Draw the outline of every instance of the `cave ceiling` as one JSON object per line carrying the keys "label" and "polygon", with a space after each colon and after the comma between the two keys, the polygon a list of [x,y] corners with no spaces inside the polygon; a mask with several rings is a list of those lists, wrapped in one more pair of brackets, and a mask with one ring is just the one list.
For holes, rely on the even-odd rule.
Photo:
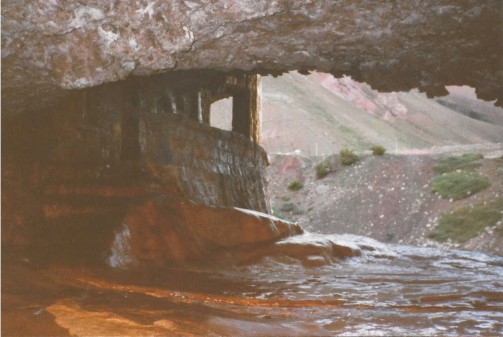
{"label": "cave ceiling", "polygon": [[431,97],[446,94],[445,85],[468,85],[474,87],[479,97],[503,106],[503,0],[412,0],[408,1],[328,0],[297,1],[243,0],[144,1],[140,0],[105,1],[99,0],[3,0],[2,5],[2,109],[4,113],[18,113],[50,106],[72,89],[91,87],[137,75],[141,76],[185,70],[210,69],[222,71],[242,71],[276,75],[289,70],[307,71],[314,70],[331,73],[338,77],[348,75],[381,91],[407,91],[416,87]]}

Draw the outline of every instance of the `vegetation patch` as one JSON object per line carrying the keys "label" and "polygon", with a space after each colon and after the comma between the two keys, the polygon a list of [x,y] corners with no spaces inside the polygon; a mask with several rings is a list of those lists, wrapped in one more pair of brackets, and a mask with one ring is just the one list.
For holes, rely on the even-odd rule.
{"label": "vegetation patch", "polygon": [[291,202],[286,202],[288,203],[285,203],[281,206],[280,211],[292,214],[302,214],[302,212],[295,203]]}
{"label": "vegetation patch", "polygon": [[488,179],[476,173],[458,172],[450,172],[433,178],[431,185],[432,191],[438,194],[441,198],[446,199],[460,200],[466,198],[483,190],[490,186]]}
{"label": "vegetation patch", "polygon": [[278,218],[283,220],[287,220],[288,222],[288,219],[278,210],[274,208],[272,208],[271,212],[273,216],[277,217]]}
{"label": "vegetation patch", "polygon": [[455,156],[449,157],[439,160],[433,168],[434,172],[440,174],[452,172],[458,170],[471,171],[480,167],[481,165],[481,159],[483,159],[483,155],[476,153],[472,153],[459,156]]}
{"label": "vegetation patch", "polygon": [[350,150],[346,148],[344,148],[340,150],[340,156],[341,164],[347,166],[351,165],[358,161],[359,159],[358,155],[355,154],[354,151]]}
{"label": "vegetation patch", "polygon": [[297,180],[295,180],[289,183],[291,184],[288,185],[288,189],[292,191],[296,191],[301,189],[303,187],[302,183]]}
{"label": "vegetation patch", "polygon": [[386,151],[386,150],[383,146],[379,145],[375,145],[371,147],[372,152],[374,156],[383,156]]}
{"label": "vegetation patch", "polygon": [[470,207],[465,207],[457,209],[450,213],[446,213],[441,216],[436,227],[428,234],[429,238],[443,243],[449,239],[459,243],[463,243],[481,233],[486,227],[496,225],[498,221],[502,221],[503,205],[503,197],[485,204],[480,204]]}
{"label": "vegetation patch", "polygon": [[325,160],[317,164],[315,167],[316,178],[319,179],[321,179],[327,176],[331,171],[331,163],[329,159],[325,159]]}

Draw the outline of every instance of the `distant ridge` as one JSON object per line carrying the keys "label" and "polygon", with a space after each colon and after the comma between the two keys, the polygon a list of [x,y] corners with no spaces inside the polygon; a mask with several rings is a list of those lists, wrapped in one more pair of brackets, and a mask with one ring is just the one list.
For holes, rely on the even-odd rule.
{"label": "distant ridge", "polygon": [[[348,77],[337,79],[328,74],[315,73],[305,76],[294,71],[279,77],[263,77],[262,98],[263,119],[262,128],[262,144],[269,153],[290,153],[296,150],[308,155],[325,155],[337,152],[344,146],[361,151],[366,150],[373,144],[379,144],[394,152],[407,152],[442,146],[503,142],[503,109],[495,107],[493,104],[476,99],[473,89],[466,87],[449,87],[451,94],[442,98],[430,99],[420,92],[396,93],[380,93],[371,89],[368,85],[356,82]],[[212,105],[212,125],[224,128],[230,128],[231,101],[227,98]]]}

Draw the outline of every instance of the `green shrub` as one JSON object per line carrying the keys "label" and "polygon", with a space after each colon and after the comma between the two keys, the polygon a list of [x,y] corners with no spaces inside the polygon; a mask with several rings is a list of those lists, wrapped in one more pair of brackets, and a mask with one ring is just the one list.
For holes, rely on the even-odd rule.
{"label": "green shrub", "polygon": [[464,172],[460,173],[452,172],[433,178],[431,185],[432,191],[436,193],[444,199],[450,199],[457,200],[466,198],[483,190],[490,186],[488,179],[476,173],[468,173]]}
{"label": "green shrub", "polygon": [[321,179],[328,175],[331,171],[331,164],[329,160],[324,160],[316,165],[315,167],[316,177],[317,179]]}
{"label": "green shrub", "polygon": [[458,170],[467,170],[465,171],[473,170],[481,166],[480,159],[483,159],[483,155],[476,153],[471,153],[459,156],[455,156],[449,157],[439,160],[433,168],[434,172],[441,174],[450,172]]}
{"label": "green shrub", "polygon": [[375,145],[371,147],[372,152],[374,156],[383,156],[386,151],[386,150],[383,146],[379,145]]}
{"label": "green shrub", "polygon": [[296,191],[302,188],[304,186],[297,180],[295,180],[289,183],[291,184],[288,185],[288,189],[292,191]]}
{"label": "green shrub", "polygon": [[291,202],[286,202],[288,203],[285,203],[281,206],[280,211],[292,214],[297,214],[295,215],[302,214],[302,212],[295,203]]}
{"label": "green shrub", "polygon": [[495,225],[502,218],[503,206],[503,198],[499,198],[485,205],[481,204],[471,207],[465,207],[457,209],[450,213],[446,213],[441,216],[436,227],[428,234],[428,237],[439,242],[444,242],[449,239],[459,243],[462,243],[476,236],[486,227]]}
{"label": "green shrub", "polygon": [[355,162],[359,160],[359,157],[353,151],[346,148],[344,148],[340,150],[340,154],[341,164],[346,166],[354,164]]}

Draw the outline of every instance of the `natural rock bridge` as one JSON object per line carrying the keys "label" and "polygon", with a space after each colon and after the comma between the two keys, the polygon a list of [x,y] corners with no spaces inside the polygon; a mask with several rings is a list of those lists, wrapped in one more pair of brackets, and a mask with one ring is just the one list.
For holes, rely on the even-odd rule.
{"label": "natural rock bridge", "polygon": [[[188,200],[204,206],[236,207],[269,212],[263,168],[268,158],[260,145],[260,75],[276,75],[289,70],[330,72],[335,76],[349,75],[380,90],[393,91],[417,88],[431,96],[446,94],[445,85],[469,85],[476,88],[478,96],[502,106],[503,61],[502,3],[498,0],[473,1],[467,0],[369,2],[365,1],[181,1],[2,1],[2,112],[3,242],[23,245],[37,241],[45,251],[57,251],[60,244],[81,255],[83,246],[91,242],[97,247],[110,246],[114,232],[131,213],[144,214],[134,206],[143,203],[168,208],[167,197]],[[228,95],[233,97],[232,132],[209,128],[211,103]],[[161,229],[157,228],[144,236],[146,243]],[[153,240],[151,245],[142,249],[161,250]],[[92,248],[87,253],[96,255],[102,250]],[[259,242],[278,238],[265,235]]]}
{"label": "natural rock bridge", "polygon": [[[234,336],[265,335],[500,335],[503,330],[502,261],[499,257],[475,253],[383,244],[369,238],[305,233],[299,226],[270,216],[264,168],[269,161],[260,144],[260,76],[315,70],[339,77],[347,75],[380,91],[407,91],[415,87],[430,97],[446,94],[445,85],[468,85],[475,88],[478,97],[503,106],[503,0],[408,0],[404,1],[334,0],[3,0],[1,9],[2,81],[2,335],[17,336],[39,335]],[[231,132],[210,126],[211,103],[233,96]]]}
{"label": "natural rock bridge", "polygon": [[432,95],[446,94],[444,85],[469,85],[477,89],[477,93],[482,99],[503,101],[501,86],[503,79],[501,58],[503,49],[502,34],[502,3],[498,0],[391,1],[386,3],[361,0],[353,1],[271,1],[267,0],[227,1],[178,0],[165,2],[161,0],[90,1],[22,1],[8,0],[2,2],[2,106],[4,111],[22,111],[52,104],[65,93],[64,89],[77,89],[123,79],[132,75],[146,75],[188,69],[211,69],[223,71],[243,70],[269,74],[292,70],[315,70],[332,73],[338,77],[346,74],[379,90],[396,91],[418,88]]}
{"label": "natural rock bridge", "polygon": [[[73,92],[46,111],[28,112],[5,119],[4,141],[8,144],[4,153],[4,175],[7,181],[4,195],[5,243],[28,244],[43,252],[59,252],[71,250],[70,256],[102,253],[113,248],[115,255],[143,257],[158,264],[165,260],[181,262],[191,258],[200,257],[212,240],[206,232],[200,239],[202,245],[192,242],[204,227],[213,227],[213,235],[221,229],[228,240],[216,240],[225,247],[245,243],[267,242],[301,230],[294,225],[291,231],[280,220],[271,220],[271,227],[285,226],[283,230],[275,229],[259,238],[250,229],[241,239],[227,237],[231,231],[225,225],[239,220],[243,225],[234,227],[240,232],[249,219],[267,227],[267,218],[260,220],[241,212],[222,209],[211,212],[204,207],[237,207],[269,213],[270,209],[263,169],[268,163],[266,152],[258,145],[260,130],[260,76],[241,73],[229,74],[212,71],[184,71],[147,77],[138,77]],[[226,131],[210,127],[211,103],[227,96],[233,96],[232,131]],[[112,242],[121,224],[127,224],[127,231],[133,233],[133,247],[141,247],[142,251],[116,252],[116,247],[131,243]],[[124,258],[112,257],[110,265],[123,266]],[[175,226],[177,234],[174,238],[168,234]],[[155,232],[164,234],[164,239],[155,238]],[[36,128],[25,128],[36,120]],[[133,205],[144,204],[145,209]]]}

